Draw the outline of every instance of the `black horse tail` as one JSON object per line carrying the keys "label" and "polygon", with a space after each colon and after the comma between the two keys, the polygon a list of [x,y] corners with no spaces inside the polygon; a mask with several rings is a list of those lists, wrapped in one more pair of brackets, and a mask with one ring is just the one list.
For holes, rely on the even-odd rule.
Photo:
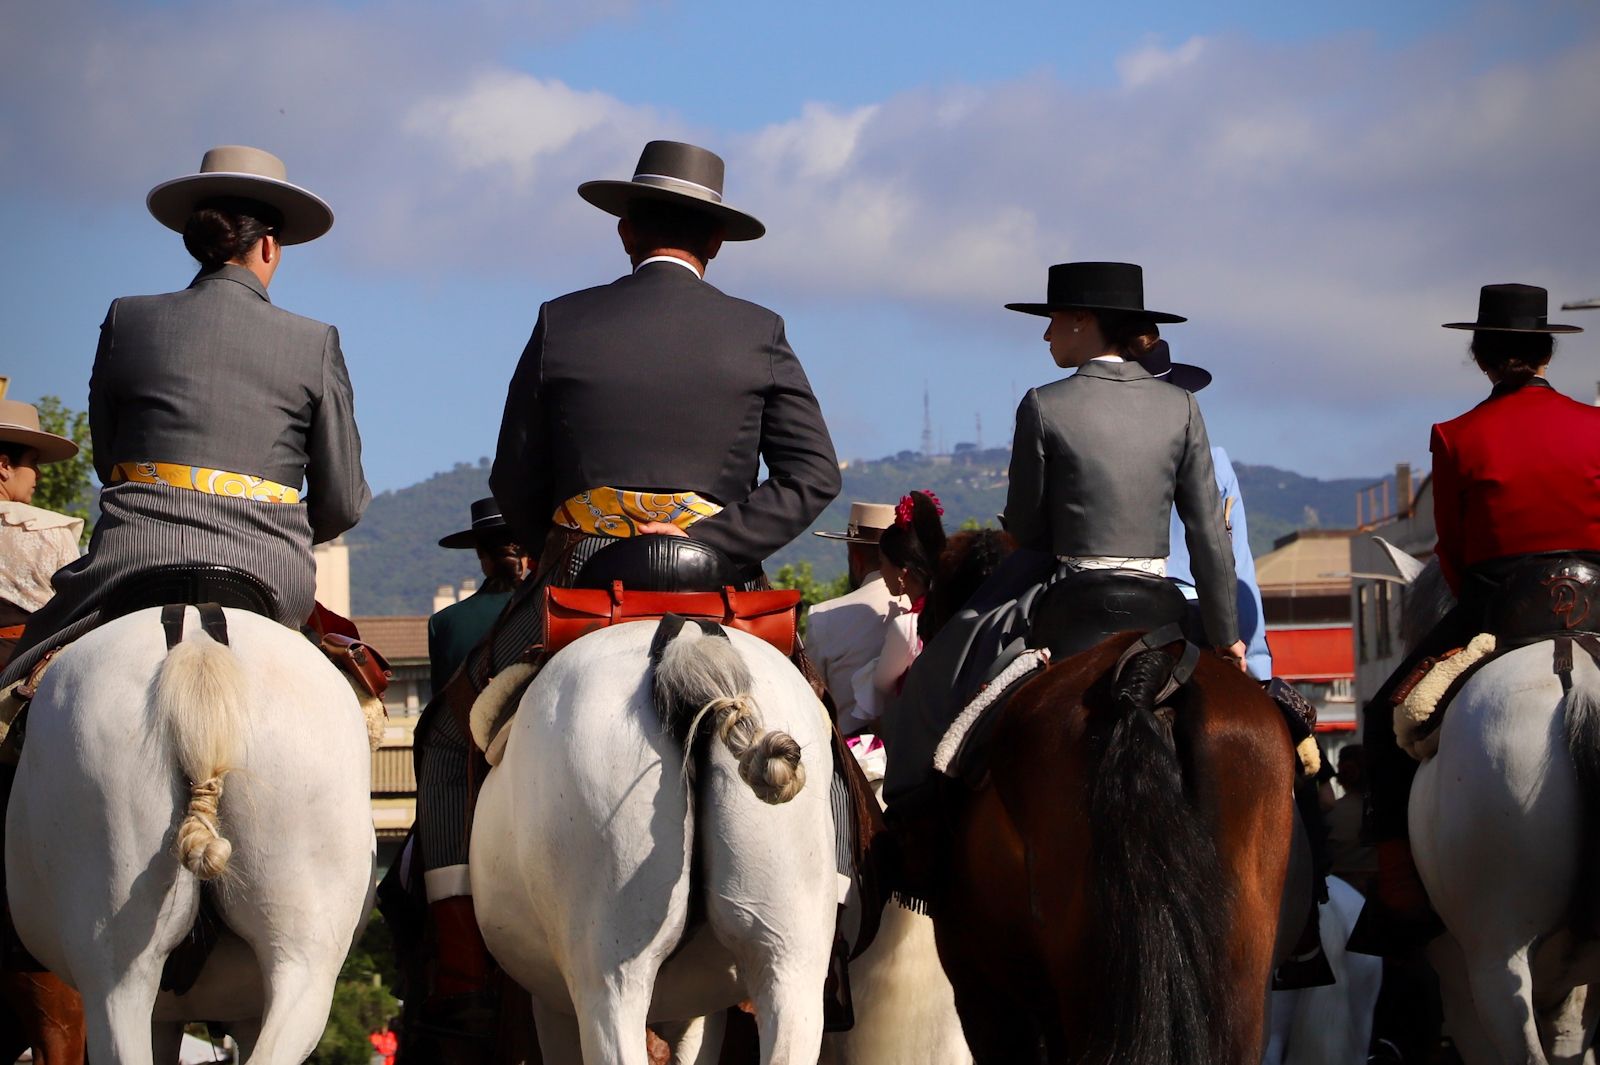
{"label": "black horse tail", "polygon": [[1109,711],[1102,709],[1090,723],[1098,764],[1091,767],[1090,819],[1092,854],[1090,938],[1105,977],[1100,984],[1104,1036],[1083,1060],[1100,1065],[1219,1065],[1230,1058],[1225,975],[1230,898],[1210,823],[1187,795],[1179,753],[1155,714],[1155,700],[1172,673],[1175,661],[1161,650],[1149,650],[1131,657],[1114,684]]}

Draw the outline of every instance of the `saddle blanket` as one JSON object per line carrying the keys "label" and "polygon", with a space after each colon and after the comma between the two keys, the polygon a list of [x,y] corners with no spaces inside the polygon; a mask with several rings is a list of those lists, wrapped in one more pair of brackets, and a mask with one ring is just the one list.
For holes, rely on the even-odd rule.
{"label": "saddle blanket", "polygon": [[1493,634],[1483,633],[1473,638],[1466,647],[1434,659],[1425,659],[1402,687],[1393,712],[1394,733],[1400,746],[1417,761],[1425,761],[1437,752],[1439,731],[1434,716],[1468,674],[1495,654],[1498,642]]}
{"label": "saddle blanket", "polygon": [[1032,649],[1022,652],[981,689],[955,719],[935,749],[932,763],[937,771],[951,777],[963,776],[962,766],[970,762],[969,739],[977,739],[977,726],[993,708],[1008,701],[1005,697],[1022,682],[1049,665],[1051,655],[1047,649]]}

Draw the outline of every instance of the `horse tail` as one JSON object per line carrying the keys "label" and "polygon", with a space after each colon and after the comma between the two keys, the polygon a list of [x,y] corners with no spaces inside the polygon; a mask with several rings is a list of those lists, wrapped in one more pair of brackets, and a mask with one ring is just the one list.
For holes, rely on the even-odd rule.
{"label": "horse tail", "polygon": [[705,634],[695,625],[687,625],[664,646],[655,671],[654,696],[665,722],[684,745],[688,764],[701,721],[710,716],[714,733],[737,761],[739,774],[760,800],[779,805],[795,797],[806,783],[799,743],[785,731],[765,729],[750,689],[753,685],[749,667],[723,633]]}
{"label": "horse tail", "polygon": [[1576,774],[1585,840],[1580,856],[1578,889],[1575,894],[1574,922],[1578,931],[1591,935],[1597,931],[1597,914],[1592,901],[1600,889],[1600,848],[1592,842],[1595,831],[1600,828],[1600,688],[1588,670],[1575,668],[1571,671],[1572,682],[1565,695],[1565,729],[1567,746]]}
{"label": "horse tail", "polygon": [[1102,1065],[1135,1061],[1143,1065],[1211,1065],[1228,1059],[1225,986],[1227,888],[1211,828],[1186,794],[1180,757],[1154,714],[1156,697],[1173,672],[1174,661],[1161,650],[1135,654],[1117,680],[1092,761],[1089,817],[1093,860],[1090,934],[1107,969],[1101,987],[1108,1018],[1102,1044],[1084,1059]]}
{"label": "horse tail", "polygon": [[235,653],[203,631],[196,631],[171,649],[158,674],[155,692],[155,711],[190,786],[187,808],[177,833],[176,848],[182,865],[201,880],[211,880],[226,871],[233,845],[221,834],[219,808],[224,778],[236,759],[245,720],[247,686]]}

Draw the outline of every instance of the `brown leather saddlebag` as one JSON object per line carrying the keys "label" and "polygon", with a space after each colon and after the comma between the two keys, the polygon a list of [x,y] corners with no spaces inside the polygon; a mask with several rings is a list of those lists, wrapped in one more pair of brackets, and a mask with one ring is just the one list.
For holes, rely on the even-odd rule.
{"label": "brown leather saddlebag", "polygon": [[693,619],[708,620],[758,636],[788,657],[794,654],[800,593],[795,590],[738,591],[729,586],[717,592],[645,592],[625,590],[620,580],[607,589],[546,588],[544,604],[545,653],[552,654],[585,634],[620,622],[658,619],[670,613]]}
{"label": "brown leather saddlebag", "polygon": [[319,643],[320,650],[371,697],[381,700],[387,689],[392,673],[387,660],[372,646],[342,634],[329,632],[322,634]]}

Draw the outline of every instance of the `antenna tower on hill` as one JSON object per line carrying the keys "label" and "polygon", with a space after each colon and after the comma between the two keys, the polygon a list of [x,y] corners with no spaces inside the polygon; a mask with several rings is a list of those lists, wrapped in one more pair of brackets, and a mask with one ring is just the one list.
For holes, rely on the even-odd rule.
{"label": "antenna tower on hill", "polygon": [[931,410],[930,397],[927,383],[925,380],[924,395],[924,419],[921,440],[921,451],[924,457],[932,456],[933,451],[933,435],[931,419]]}
{"label": "antenna tower on hill", "polygon": [[983,437],[981,412],[975,413],[975,450],[983,450]]}

